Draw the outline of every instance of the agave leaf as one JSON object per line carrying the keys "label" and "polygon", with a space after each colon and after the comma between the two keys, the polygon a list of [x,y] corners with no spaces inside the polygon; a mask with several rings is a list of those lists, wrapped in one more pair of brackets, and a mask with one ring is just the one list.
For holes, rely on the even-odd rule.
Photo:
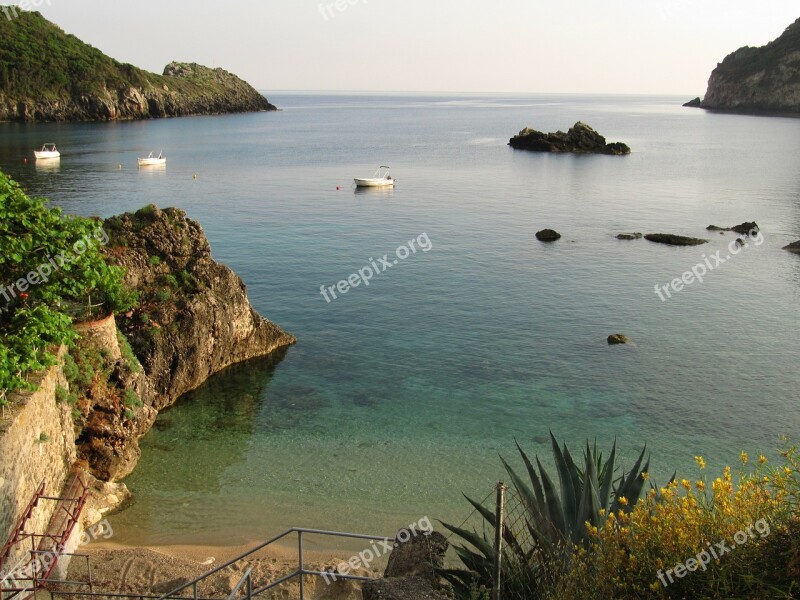
{"label": "agave leaf", "polygon": [[547,507],[549,518],[555,526],[558,531],[564,532],[565,528],[564,516],[560,501],[552,481],[537,456],[536,460],[541,477],[545,495],[547,502]]}
{"label": "agave leaf", "polygon": [[439,521],[443,526],[463,539],[472,545],[487,557],[491,557],[494,556],[494,550],[491,544],[483,537],[474,532],[451,525],[442,521]]}
{"label": "agave leaf", "polygon": [[538,506],[546,506],[541,483],[534,467],[528,456],[520,446],[518,442],[515,440],[516,445],[521,455],[532,483]]}
{"label": "agave leaf", "polygon": [[615,438],[610,455],[602,470],[601,475],[602,480],[600,489],[599,498],[602,508],[608,508],[610,495],[613,482],[614,465],[616,454],[616,438]]}
{"label": "agave leaf", "polygon": [[571,471],[570,466],[560,448],[551,430],[550,432],[551,443],[560,485],[562,508],[563,506],[563,518],[565,524],[574,522],[578,508],[578,500],[575,494],[575,488]]}

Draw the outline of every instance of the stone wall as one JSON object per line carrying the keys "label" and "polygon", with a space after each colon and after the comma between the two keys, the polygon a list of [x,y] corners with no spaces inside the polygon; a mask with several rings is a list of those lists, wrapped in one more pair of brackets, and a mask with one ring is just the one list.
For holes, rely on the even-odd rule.
{"label": "stone wall", "polygon": [[[6,412],[6,419],[0,420],[0,546],[4,545],[14,527],[42,481],[44,481],[46,495],[59,496],[76,458],[75,435],[70,406],[56,402],[56,386],[68,387],[60,366],[55,366],[46,371],[37,383],[39,387],[34,393],[8,395],[11,407]],[[45,529],[57,505],[55,501],[42,500],[33,512],[31,524],[27,529],[40,532]],[[25,556],[30,549],[30,541],[14,549],[7,565],[14,565]],[[59,352],[59,365],[66,349],[62,347]]]}

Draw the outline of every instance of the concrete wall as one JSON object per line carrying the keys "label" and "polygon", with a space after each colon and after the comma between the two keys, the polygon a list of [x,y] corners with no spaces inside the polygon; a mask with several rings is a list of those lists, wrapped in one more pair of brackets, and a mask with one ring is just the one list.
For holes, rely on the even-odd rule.
{"label": "concrete wall", "polygon": [[[45,481],[45,494],[58,497],[76,459],[75,436],[70,406],[56,402],[56,385],[67,387],[60,364],[66,350],[62,347],[59,353],[59,366],[52,367],[44,373],[36,392],[25,394],[9,394],[11,409],[6,411],[6,419],[0,420],[0,546],[4,545],[16,523],[41,482]],[[29,531],[44,532],[56,507],[57,502],[42,500],[34,511]],[[29,540],[24,546],[16,548],[6,566],[12,566],[22,559],[31,548]]]}

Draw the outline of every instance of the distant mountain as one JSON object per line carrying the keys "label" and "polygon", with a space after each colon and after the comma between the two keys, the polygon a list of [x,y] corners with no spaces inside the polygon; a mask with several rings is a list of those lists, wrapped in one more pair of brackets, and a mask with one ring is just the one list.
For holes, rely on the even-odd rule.
{"label": "distant mountain", "polygon": [[761,48],[744,47],[729,55],[712,72],[705,97],[701,105],[704,108],[737,112],[800,113],[800,18],[777,39]]}
{"label": "distant mountain", "polygon": [[14,19],[0,18],[0,121],[53,121],[143,119],[175,116],[277,110],[265,97],[240,78],[219,68],[213,69],[192,63],[170,63],[161,75],[150,73],[129,64],[120,63],[72,35],[67,34],[37,12],[17,11]]}

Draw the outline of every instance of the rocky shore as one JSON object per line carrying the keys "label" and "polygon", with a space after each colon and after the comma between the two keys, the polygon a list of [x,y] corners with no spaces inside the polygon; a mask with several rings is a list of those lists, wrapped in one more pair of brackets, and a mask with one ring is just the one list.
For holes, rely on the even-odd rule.
{"label": "rocky shore", "polygon": [[14,20],[0,19],[0,81],[0,121],[108,121],[277,110],[263,95],[237,76],[220,68],[210,68],[193,63],[175,62],[168,64],[160,75],[148,72],[129,64],[120,63],[97,49],[68,34],[36,12],[19,11]]}

